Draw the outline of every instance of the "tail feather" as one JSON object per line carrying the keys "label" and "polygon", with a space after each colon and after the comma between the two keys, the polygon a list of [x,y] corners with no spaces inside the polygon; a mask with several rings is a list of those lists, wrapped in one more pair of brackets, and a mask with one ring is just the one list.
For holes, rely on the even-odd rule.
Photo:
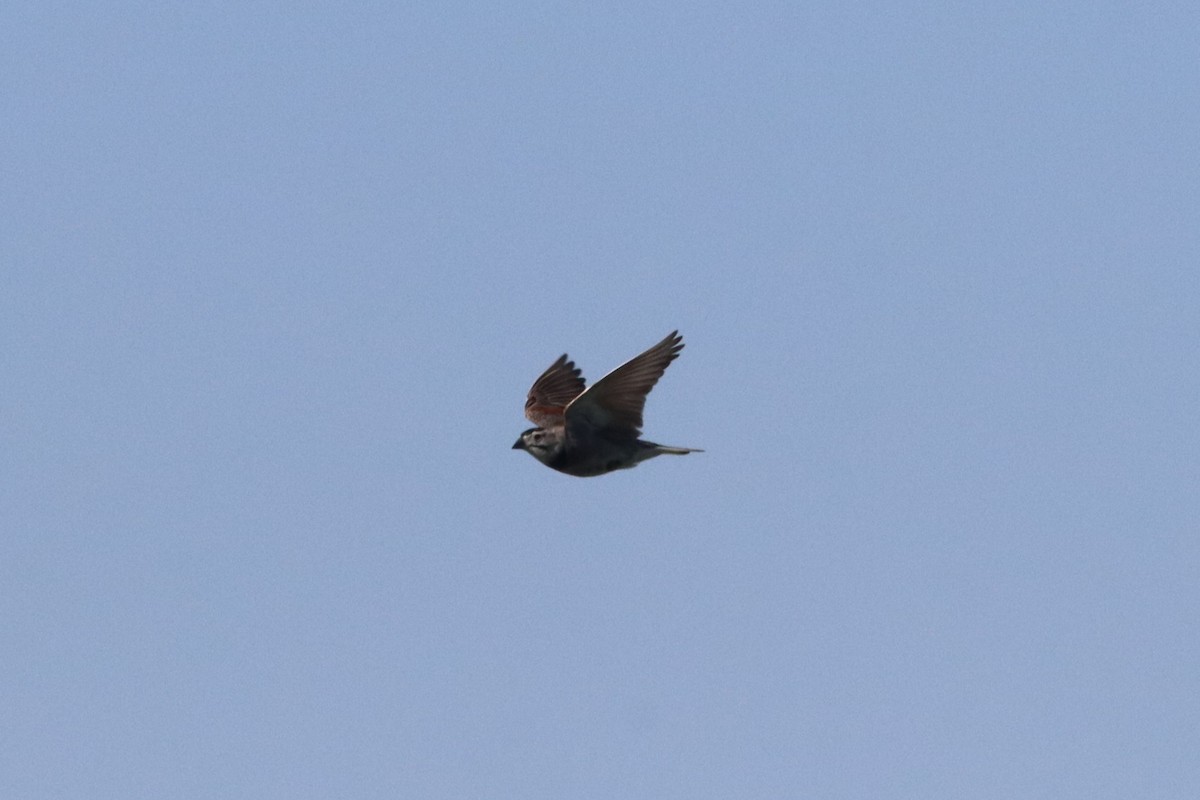
{"label": "tail feather", "polygon": [[701,449],[665,446],[656,444],[655,447],[657,452],[662,454],[683,455],[691,453],[699,453],[705,451]]}

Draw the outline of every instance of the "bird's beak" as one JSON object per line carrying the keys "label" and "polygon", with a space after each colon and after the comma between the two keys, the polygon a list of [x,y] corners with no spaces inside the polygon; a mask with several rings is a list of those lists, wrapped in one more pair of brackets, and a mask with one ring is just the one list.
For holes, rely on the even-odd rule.
{"label": "bird's beak", "polygon": [[512,449],[517,450],[521,450],[525,449],[524,443],[522,438],[518,438],[512,447]]}

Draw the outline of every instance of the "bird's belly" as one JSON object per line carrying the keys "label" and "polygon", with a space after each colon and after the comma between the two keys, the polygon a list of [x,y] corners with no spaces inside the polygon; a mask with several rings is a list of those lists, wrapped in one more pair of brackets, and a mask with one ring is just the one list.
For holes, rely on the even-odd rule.
{"label": "bird's belly", "polygon": [[630,468],[636,465],[637,460],[634,456],[636,445],[622,446],[615,443],[604,443],[596,447],[574,447],[566,448],[559,459],[550,466],[566,474],[581,477],[597,476],[620,469]]}

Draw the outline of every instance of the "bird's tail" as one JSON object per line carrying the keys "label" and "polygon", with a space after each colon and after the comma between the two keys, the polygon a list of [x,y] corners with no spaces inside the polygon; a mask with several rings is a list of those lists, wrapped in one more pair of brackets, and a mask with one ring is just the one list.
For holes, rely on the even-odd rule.
{"label": "bird's tail", "polygon": [[696,453],[703,452],[705,450],[693,448],[674,447],[656,444],[654,446],[657,453],[663,454],[684,455],[691,453]]}

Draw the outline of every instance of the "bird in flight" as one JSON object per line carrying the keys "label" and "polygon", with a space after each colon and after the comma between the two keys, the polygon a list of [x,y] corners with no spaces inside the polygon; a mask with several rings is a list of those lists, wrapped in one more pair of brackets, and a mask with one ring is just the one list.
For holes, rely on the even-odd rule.
{"label": "bird in flight", "polygon": [[531,385],[525,406],[525,416],[537,426],[522,433],[512,448],[526,451],[547,466],[566,474],[582,477],[596,476],[620,469],[632,468],[642,461],[664,454],[681,455],[703,451],[691,448],[669,447],[640,439],[643,409],[647,395],[684,346],[678,331],[674,331],[662,341],[614,370],[587,389],[579,370],[565,353]]}

